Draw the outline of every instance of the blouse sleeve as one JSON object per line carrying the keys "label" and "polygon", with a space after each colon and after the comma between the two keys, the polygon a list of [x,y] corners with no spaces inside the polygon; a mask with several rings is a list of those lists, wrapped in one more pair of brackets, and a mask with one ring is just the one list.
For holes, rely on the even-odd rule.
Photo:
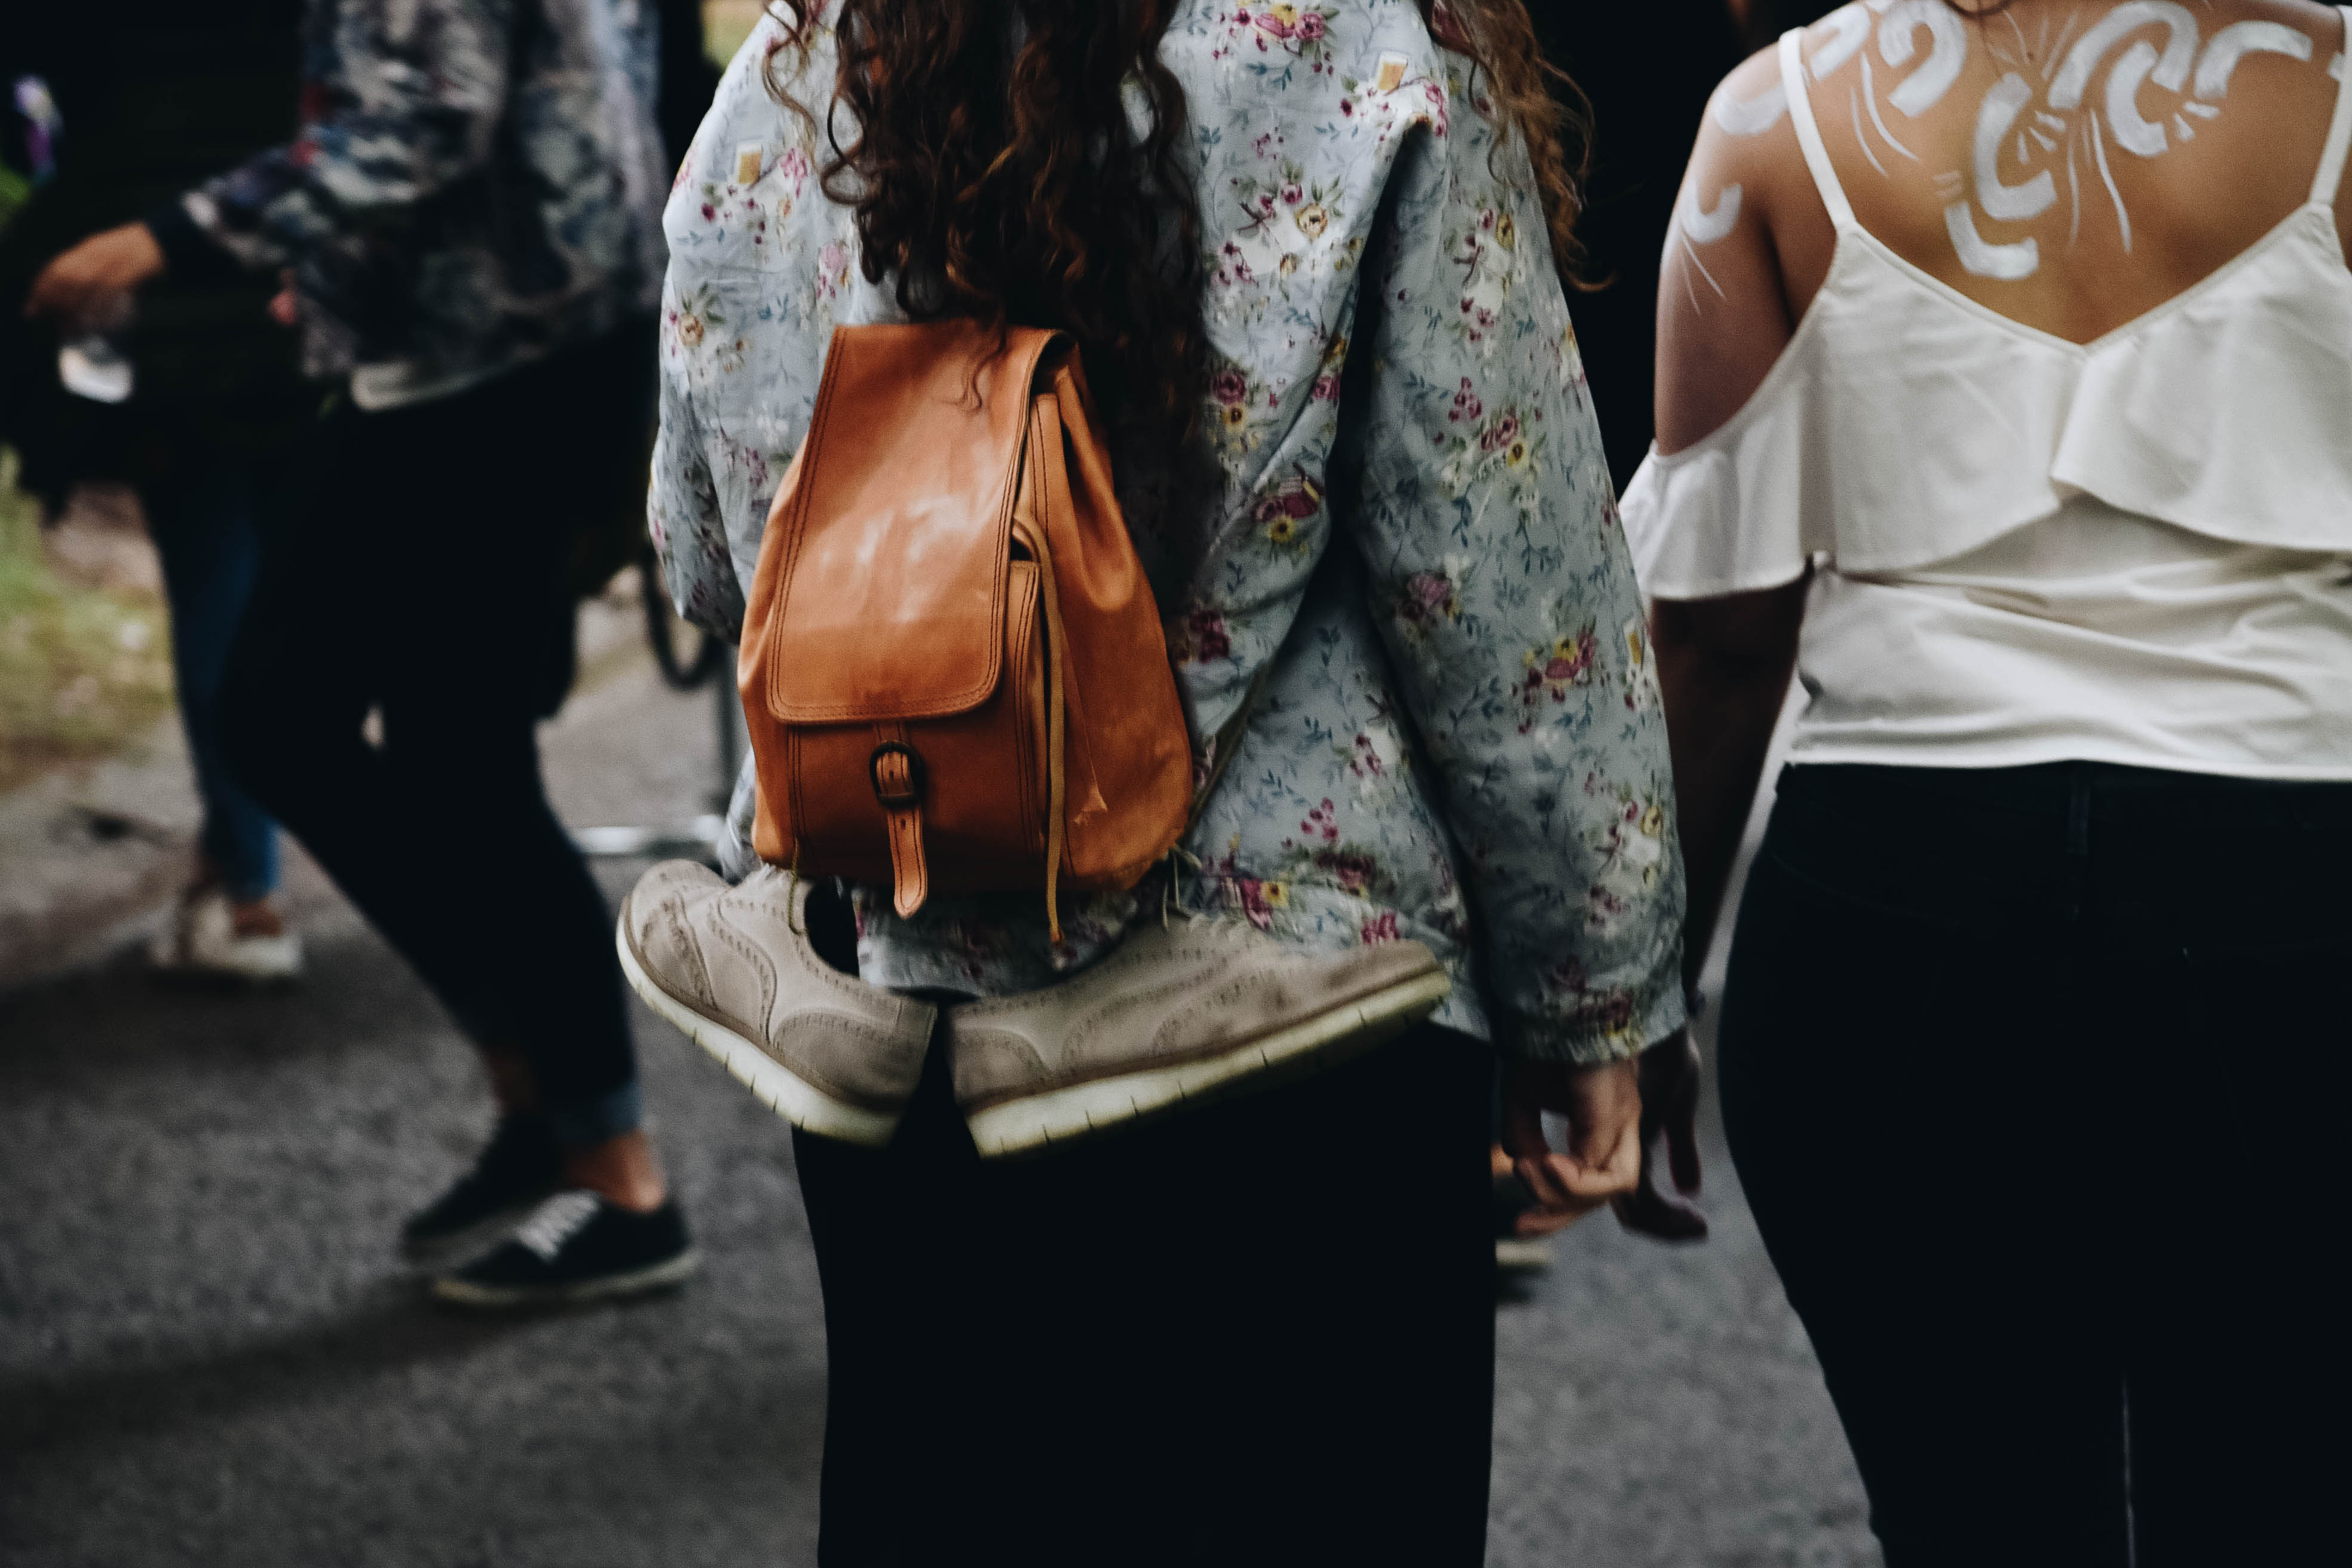
{"label": "blouse sleeve", "polygon": [[1824,516],[1824,499],[1808,494],[1804,447],[1810,411],[1804,399],[1776,395],[1790,359],[1786,355],[1744,409],[1707,437],[1669,456],[1652,449],[1628,485],[1621,504],[1624,530],[1642,589],[1651,598],[1678,600],[1717,597],[1779,586],[1801,576],[1813,552],[1829,549],[1822,527],[1809,520]]}
{"label": "blouse sleeve", "polygon": [[1462,117],[1445,136],[1421,135],[1401,159],[1388,200],[1394,220],[1366,267],[1373,312],[1341,397],[1360,426],[1360,478],[1349,519],[1399,695],[1424,744],[1476,920],[1496,1041],[1509,1055],[1591,1064],[1631,1057],[1684,1024],[1680,973],[1684,889],[1666,737],[1638,591],[1615,515],[1607,468],[1525,154],[1514,142],[1498,148],[1484,121]]}

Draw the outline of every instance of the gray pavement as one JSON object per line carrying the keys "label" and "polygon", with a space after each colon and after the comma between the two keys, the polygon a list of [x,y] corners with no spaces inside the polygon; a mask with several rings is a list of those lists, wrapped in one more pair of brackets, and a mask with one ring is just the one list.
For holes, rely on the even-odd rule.
{"label": "gray pavement", "polygon": [[[708,1261],[683,1294],[613,1309],[488,1322],[427,1307],[390,1257],[398,1221],[457,1173],[488,1131],[488,1112],[471,1058],[429,996],[299,857],[292,890],[313,963],[300,989],[258,997],[158,988],[124,959],[0,997],[0,1565],[112,1568],[168,1564],[592,1565],[813,1563],[824,1384],[823,1317],[784,1127],[682,1038],[643,1011],[635,1018],[657,1134]],[[1740,1203],[1709,1107],[1708,1245],[1667,1250],[1591,1220],[1560,1240],[1554,1268],[1500,1301],[1492,1564],[1875,1564],[1856,1478],[1814,1363]],[[549,728],[545,746],[561,807],[574,824],[680,819],[705,807],[712,747],[706,700],[665,694],[641,662],[622,660]],[[613,862],[605,884],[616,896],[643,863]]]}

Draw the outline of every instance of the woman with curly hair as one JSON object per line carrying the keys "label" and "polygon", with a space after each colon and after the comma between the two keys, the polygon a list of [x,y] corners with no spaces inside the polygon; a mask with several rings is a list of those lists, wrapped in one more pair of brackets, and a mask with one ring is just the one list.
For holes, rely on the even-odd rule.
{"label": "woman with curly hair", "polygon": [[[833,327],[951,318],[1069,332],[1110,426],[1118,499],[1161,613],[1203,794],[1175,863],[1134,891],[1068,899],[1056,941],[1034,896],[934,897],[911,917],[864,887],[836,958],[890,1004],[859,1003],[799,960],[798,901],[771,867],[730,892],[686,870],[649,878],[623,922],[656,991],[784,1061],[804,993],[912,1048],[835,1064],[859,1079],[867,1144],[830,1135],[784,1097],[826,1300],[830,1374],[822,1551],[824,1562],[1479,1562],[1483,1554],[1493,1363],[1488,1116],[1498,1052],[1519,1171],[1556,1223],[1633,1190],[1639,1161],[1637,1058],[1681,1061],[1680,871],[1655,678],[1558,269],[1574,205],[1543,73],[1518,0],[1258,5],[1223,0],[839,0],[769,15],[734,62],[672,195],[653,519],[677,603],[716,633],[739,635],[772,496],[807,432]],[[971,1002],[1135,975],[1122,1005],[1170,979],[1137,972],[1139,932],[1175,919],[1270,962],[1367,963],[1415,944],[1453,986],[1427,1025],[1325,1071],[1016,1161],[982,1160],[962,1117]],[[1146,1030],[1102,1048],[1145,1052]]]}

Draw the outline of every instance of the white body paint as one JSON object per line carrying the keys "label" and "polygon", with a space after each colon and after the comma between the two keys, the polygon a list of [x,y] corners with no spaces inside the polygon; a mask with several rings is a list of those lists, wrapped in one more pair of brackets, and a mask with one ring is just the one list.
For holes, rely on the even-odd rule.
{"label": "white body paint", "polygon": [[2153,25],[2164,25],[2169,31],[2166,47],[2148,77],[2166,90],[2179,91],[2188,81],[2199,40],[2197,22],[2187,7],[2171,0],[2127,0],[2092,26],[2075,44],[2052,80],[2048,97],[2053,110],[2072,110],[2081,106],[2093,72],[2105,53],[2130,33]]}
{"label": "white body paint", "polygon": [[2025,221],[2049,209],[2056,201],[2055,181],[2048,170],[2040,171],[2029,180],[2012,186],[2002,182],[1997,166],[2002,140],[2032,96],[2034,89],[2021,76],[2013,72],[2005,74],[1987,94],[1979,111],[1973,138],[1973,169],[1977,200],[1988,216],[1997,221]]}
{"label": "white body paint", "polygon": [[1904,66],[1915,57],[1915,30],[1924,26],[1930,32],[1933,46],[1927,61],[1890,92],[1888,100],[1906,115],[1915,118],[1939,101],[1960,75],[1967,55],[1968,33],[1964,21],[1942,0],[1900,0],[1886,12],[1878,32],[1879,53],[1889,67]]}
{"label": "white body paint", "polygon": [[1730,233],[1738,219],[1743,194],[1742,184],[1732,183],[1719,192],[1715,207],[1710,211],[1701,207],[1696,187],[1689,189],[1680,215],[1681,228],[1690,242],[1698,245],[1708,245],[1719,241]]}
{"label": "white body paint", "polygon": [[1814,54],[1809,69],[1814,80],[1824,79],[1843,67],[1864,45],[1871,32],[1871,13],[1861,4],[1847,4],[1822,19],[1821,26],[1832,28],[1833,33]]}
{"label": "white body paint", "polygon": [[[2061,164],[2068,193],[2068,248],[2079,242],[2084,186],[2095,170],[2111,202],[2123,250],[2133,250],[2132,224],[2106,151],[2108,137],[2138,158],[2157,158],[2222,112],[2210,102],[2225,98],[2237,64],[2249,53],[2276,53],[2308,63],[2316,47],[2311,36],[2271,21],[2239,21],[2201,40],[2198,16],[2178,0],[2123,0],[2077,36],[2079,11],[2055,28],[2046,16],[2033,45],[2012,16],[2007,37],[1971,27],[1943,0],[1853,0],[1822,18],[1806,73],[1820,82],[1861,58],[1861,86],[1849,93],[1849,115],[1860,153],[1882,177],[1893,178],[1870,135],[1916,164],[1919,157],[1895,136],[1880,110],[1869,44],[1889,67],[1908,71],[1886,95],[1887,101],[1915,119],[1942,101],[1963,73],[1972,39],[1982,37],[1990,58],[2007,68],[1985,94],[1974,122],[1969,169],[1932,174],[1950,242],[1964,270],[1976,277],[2012,282],[2037,273],[2041,251],[2034,237],[2004,243],[1986,239],[1979,223],[2032,223],[2056,206]],[[1724,186],[1708,210],[1690,190],[1677,211],[1677,237],[1698,275],[1721,292],[1693,248],[1724,239],[1738,221],[1742,189]],[[1785,91],[1778,83],[1750,100],[1716,100],[1711,117],[1727,134],[1755,137],[1777,124],[1789,110]],[[2143,88],[2185,95],[2150,119],[2142,112]],[[2021,178],[2011,184],[1999,165],[2013,151]],[[2340,52],[2327,64],[2328,76],[2341,81],[2347,57]],[[1928,33],[1928,49],[1921,59],[1917,33]],[[2096,87],[2096,110],[2081,113]]]}
{"label": "white body paint", "polygon": [[1863,58],[1863,84],[1862,96],[1872,124],[1888,145],[1906,158],[1917,163],[1917,155],[1892,135],[1880,112],[1877,103],[1870,62],[1866,55]]}
{"label": "white body paint", "polygon": [[2010,244],[1987,243],[1977,232],[1969,203],[1962,201],[1948,205],[1944,210],[1948,232],[1963,268],[1974,275],[2001,280],[2017,280],[2030,276],[2039,268],[2038,243],[2032,237]]}
{"label": "white body paint", "polygon": [[1788,107],[1785,88],[1777,82],[1766,91],[1748,100],[1732,100],[1718,94],[1713,103],[1712,116],[1718,127],[1727,134],[1740,137],[1750,137],[1761,134],[1786,115]]}
{"label": "white body paint", "polygon": [[2094,113],[2090,120],[2090,139],[2096,166],[2116,214],[2122,247],[2127,255],[2132,247],[2131,233],[2128,215],[2112,174],[2105,151],[2105,142],[2097,115]]}
{"label": "white body paint", "polygon": [[2105,100],[2107,121],[2120,146],[2142,157],[2155,157],[2165,152],[2168,144],[2164,125],[2146,120],[2137,112],[2137,93],[2158,61],[2155,47],[2143,39],[2135,42],[2112,69],[2106,82]]}
{"label": "white body paint", "polygon": [[2243,21],[2223,28],[2209,42],[2195,67],[2194,93],[2200,99],[2217,100],[2225,97],[2231,77],[2242,56],[2253,52],[2269,52],[2288,55],[2299,61],[2308,61],[2313,55],[2314,42],[2307,35],[2279,24],[2264,21]]}

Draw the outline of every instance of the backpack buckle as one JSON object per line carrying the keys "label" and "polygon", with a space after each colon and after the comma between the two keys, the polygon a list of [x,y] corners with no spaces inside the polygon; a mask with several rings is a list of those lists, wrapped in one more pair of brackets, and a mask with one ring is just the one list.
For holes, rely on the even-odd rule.
{"label": "backpack buckle", "polygon": [[919,806],[926,779],[923,759],[910,745],[894,739],[878,744],[869,757],[869,778],[878,802],[887,810],[909,810]]}

